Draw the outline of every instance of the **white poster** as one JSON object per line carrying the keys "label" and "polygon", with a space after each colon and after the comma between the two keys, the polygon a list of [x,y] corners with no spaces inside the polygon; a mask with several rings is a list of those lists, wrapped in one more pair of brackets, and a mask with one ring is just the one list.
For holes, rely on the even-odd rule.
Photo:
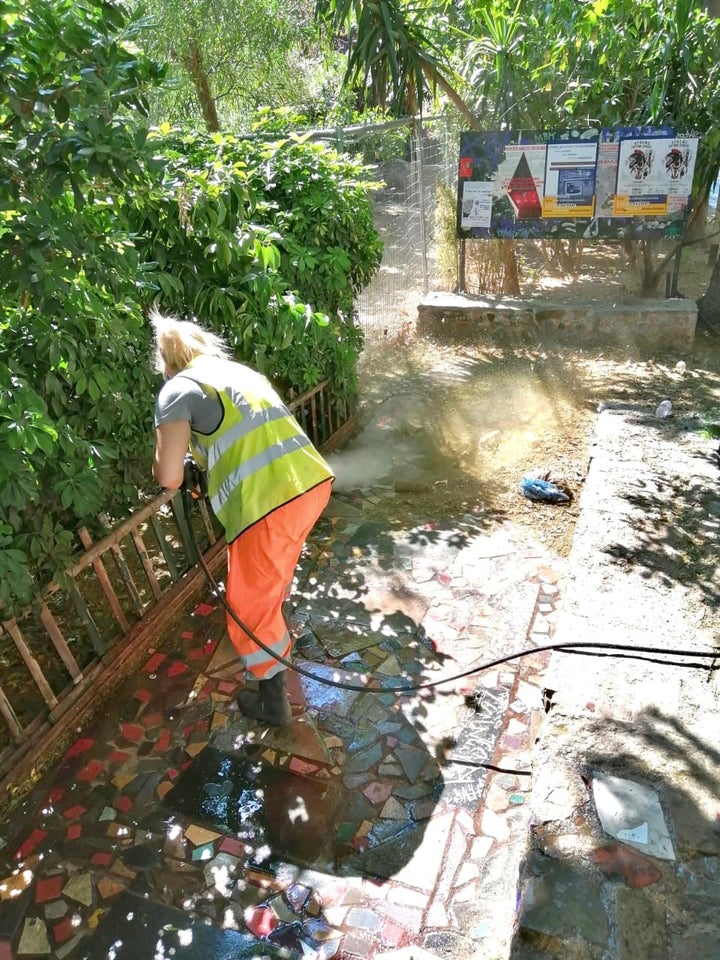
{"label": "white poster", "polygon": [[491,222],[492,208],[493,183],[470,181],[466,181],[463,185],[461,216],[461,228],[466,229],[477,227],[489,227]]}
{"label": "white poster", "polygon": [[617,180],[613,210],[614,216],[643,216],[676,214],[685,210],[691,190],[697,152],[698,138],[662,138],[632,139],[621,140],[619,150]]}

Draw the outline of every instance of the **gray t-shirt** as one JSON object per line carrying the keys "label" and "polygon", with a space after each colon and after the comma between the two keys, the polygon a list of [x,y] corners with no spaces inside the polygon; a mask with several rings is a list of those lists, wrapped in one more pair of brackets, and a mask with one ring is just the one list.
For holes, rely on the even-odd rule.
{"label": "gray t-shirt", "polygon": [[178,373],[162,385],[156,401],[154,416],[155,427],[165,423],[183,420],[189,421],[193,432],[201,434],[209,434],[215,431],[221,423],[223,415],[223,408],[217,392],[212,388],[206,388],[195,380]]}

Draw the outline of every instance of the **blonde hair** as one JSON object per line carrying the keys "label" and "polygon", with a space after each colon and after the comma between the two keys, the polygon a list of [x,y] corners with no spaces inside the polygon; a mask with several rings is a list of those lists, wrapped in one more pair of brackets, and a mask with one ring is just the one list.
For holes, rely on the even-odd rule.
{"label": "blonde hair", "polygon": [[152,308],[149,313],[149,320],[153,329],[155,345],[154,364],[156,371],[162,375],[173,375],[184,370],[196,356],[212,356],[224,359],[231,359],[230,349],[222,338],[206,330],[193,321],[183,321],[174,316],[161,314],[157,309]]}

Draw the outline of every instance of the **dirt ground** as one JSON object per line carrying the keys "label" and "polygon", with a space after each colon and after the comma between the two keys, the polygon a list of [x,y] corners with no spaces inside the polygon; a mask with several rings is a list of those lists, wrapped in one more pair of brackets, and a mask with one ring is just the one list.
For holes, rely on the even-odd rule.
{"label": "dirt ground", "polygon": [[[700,431],[717,447],[717,425],[720,421],[720,338],[698,331],[692,348],[681,351],[650,351],[630,343],[597,350],[574,344],[446,343],[415,337],[412,322],[406,322],[395,332],[386,330],[381,337],[368,337],[361,365],[361,398],[365,422],[375,427],[375,444],[362,450],[364,468],[372,482],[385,471],[383,483],[394,482],[394,498],[378,497],[378,515],[407,514],[408,520],[458,517],[470,513],[490,523],[508,521],[562,557],[570,552],[578,509],[578,498],[588,466],[594,425],[601,405],[629,405],[647,411],[650,425],[659,426],[654,413],[662,399],[671,399],[674,417]],[[577,277],[554,275],[531,251],[522,264],[522,296],[608,301],[637,292],[637,275],[618,246],[603,245],[587,249]],[[696,300],[705,291],[710,274],[707,249],[700,244],[683,251],[678,288],[683,295]],[[535,472],[561,482],[575,495],[566,507],[528,501],[518,490],[523,475]],[[392,461],[378,467],[375,477],[368,463],[386,456]]]}

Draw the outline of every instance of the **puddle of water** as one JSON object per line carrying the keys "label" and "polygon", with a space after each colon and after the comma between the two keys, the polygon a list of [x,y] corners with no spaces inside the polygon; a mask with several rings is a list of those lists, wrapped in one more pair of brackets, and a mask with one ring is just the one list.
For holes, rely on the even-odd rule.
{"label": "puddle of water", "polygon": [[[258,940],[248,933],[225,929],[197,920],[192,920],[182,911],[128,892],[123,892],[118,897],[94,934],[79,954],[83,960],[153,960],[166,957],[178,960],[207,960],[211,958],[249,958],[258,956]],[[271,945],[263,943],[262,955],[266,957],[282,956]]]}
{"label": "puddle of water", "polygon": [[254,750],[236,754],[224,754],[208,746],[191,764],[165,798],[165,805],[175,813],[218,832],[242,840],[252,851],[255,865],[273,858],[309,866],[323,865],[335,858],[333,825],[339,809],[349,802],[351,796],[338,782],[313,780],[266,764]]}

